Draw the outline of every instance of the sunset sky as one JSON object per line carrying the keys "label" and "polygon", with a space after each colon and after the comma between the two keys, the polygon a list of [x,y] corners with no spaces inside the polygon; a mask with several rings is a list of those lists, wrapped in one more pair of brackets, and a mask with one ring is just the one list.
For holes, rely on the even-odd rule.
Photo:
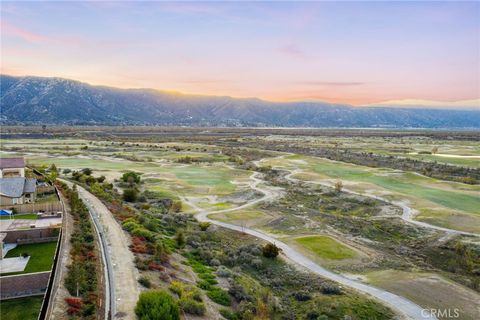
{"label": "sunset sky", "polygon": [[218,2],[14,2],[1,1],[1,73],[13,75],[58,76],[98,84],[127,88],[143,87],[192,93],[260,98],[277,101],[314,100],[361,105],[391,100],[420,99],[443,101],[480,99],[480,2],[253,2],[222,3]]}

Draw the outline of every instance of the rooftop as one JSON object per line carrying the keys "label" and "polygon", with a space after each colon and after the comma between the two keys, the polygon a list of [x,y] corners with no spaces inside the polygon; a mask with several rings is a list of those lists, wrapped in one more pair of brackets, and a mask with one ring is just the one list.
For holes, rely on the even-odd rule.
{"label": "rooftop", "polygon": [[21,197],[25,193],[31,193],[35,191],[36,185],[36,179],[29,179],[22,177],[13,177],[9,178],[0,178],[0,194],[7,197],[16,198]]}
{"label": "rooftop", "polygon": [[25,162],[23,157],[18,157],[14,158],[0,158],[0,169],[11,168],[21,168],[25,167]]}

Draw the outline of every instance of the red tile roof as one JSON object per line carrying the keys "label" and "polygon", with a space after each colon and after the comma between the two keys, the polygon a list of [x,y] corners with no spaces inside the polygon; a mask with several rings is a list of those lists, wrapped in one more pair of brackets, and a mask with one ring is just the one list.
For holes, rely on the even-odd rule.
{"label": "red tile roof", "polygon": [[23,157],[19,157],[15,158],[0,158],[0,169],[9,168],[21,168],[25,167],[25,162]]}

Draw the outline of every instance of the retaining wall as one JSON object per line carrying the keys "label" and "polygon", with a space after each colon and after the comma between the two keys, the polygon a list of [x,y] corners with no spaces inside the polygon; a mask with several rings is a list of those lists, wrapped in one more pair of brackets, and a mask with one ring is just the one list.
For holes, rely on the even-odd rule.
{"label": "retaining wall", "polygon": [[4,276],[0,277],[0,300],[8,299],[12,298],[42,294],[46,291],[48,285],[51,271],[43,272],[24,274],[20,275]]}

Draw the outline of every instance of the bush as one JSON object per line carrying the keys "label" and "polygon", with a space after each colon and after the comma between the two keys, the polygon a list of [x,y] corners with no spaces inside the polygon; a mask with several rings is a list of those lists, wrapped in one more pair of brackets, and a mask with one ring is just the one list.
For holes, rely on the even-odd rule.
{"label": "bush", "polygon": [[175,238],[176,243],[179,248],[182,248],[185,244],[185,238],[183,230],[178,230],[174,238]]}
{"label": "bush", "polygon": [[223,278],[227,278],[231,277],[231,272],[224,266],[220,266],[216,272],[216,275],[219,277]]}
{"label": "bush", "polygon": [[122,197],[124,201],[130,202],[134,202],[137,200],[138,196],[138,192],[137,190],[133,188],[129,188],[124,190],[123,195]]}
{"label": "bush", "polygon": [[130,232],[133,234],[133,235],[146,238],[147,239],[152,239],[154,236],[154,234],[150,231],[140,226],[135,228]]}
{"label": "bush", "polygon": [[141,293],[139,299],[135,308],[135,313],[140,320],[180,320],[180,314],[178,305],[174,298],[165,291],[149,291]]}
{"label": "bush", "polygon": [[239,317],[235,313],[228,309],[220,309],[220,313],[225,319],[230,320],[237,320],[238,318]]}
{"label": "bush", "polygon": [[205,231],[209,228],[210,224],[210,222],[201,222],[200,221],[199,226],[201,230],[201,231]]}
{"label": "bush", "polygon": [[143,286],[147,288],[150,288],[151,287],[151,283],[150,279],[144,276],[143,276],[139,278],[138,282]]}
{"label": "bush", "polygon": [[339,287],[332,284],[333,285],[323,285],[321,290],[323,294],[334,295],[339,295],[342,293],[340,288]]}
{"label": "bush", "polygon": [[215,287],[207,291],[207,296],[213,301],[221,305],[228,306],[232,305],[231,304],[231,299],[228,293],[224,290],[217,287]]}
{"label": "bush", "polygon": [[184,284],[178,281],[172,281],[172,282],[169,287],[169,289],[180,297],[181,297],[182,294],[184,289]]}
{"label": "bush", "polygon": [[262,248],[262,253],[264,257],[270,258],[272,259],[278,256],[279,252],[279,249],[275,244],[269,243]]}
{"label": "bush", "polygon": [[202,289],[205,290],[211,290],[212,288],[212,283],[211,285],[208,281],[204,280],[200,280],[202,281],[197,282],[197,286]]}
{"label": "bush", "polygon": [[176,213],[178,213],[182,211],[182,202],[180,201],[174,201],[171,207],[171,210]]}
{"label": "bush", "polygon": [[312,297],[311,297],[310,293],[304,291],[300,291],[293,294],[294,298],[298,301],[306,301],[311,300]]}
{"label": "bush", "polygon": [[205,306],[202,302],[198,302],[192,299],[186,298],[181,298],[179,301],[180,306],[183,311],[189,314],[201,316],[205,314],[206,310]]}
{"label": "bush", "polygon": [[137,173],[132,171],[130,171],[125,173],[124,173],[121,178],[122,181],[128,183],[132,185],[134,183],[140,183],[140,174]]}

